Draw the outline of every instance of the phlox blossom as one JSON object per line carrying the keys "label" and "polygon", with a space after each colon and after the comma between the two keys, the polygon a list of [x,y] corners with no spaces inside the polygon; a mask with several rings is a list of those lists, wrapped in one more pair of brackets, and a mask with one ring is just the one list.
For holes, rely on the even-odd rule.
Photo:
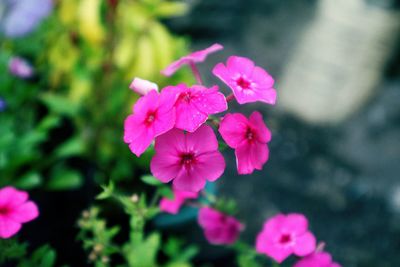
{"label": "phlox blossom", "polygon": [[335,261],[334,263],[330,254],[326,252],[315,252],[301,259],[297,262],[295,264],[293,267],[340,267],[342,266],[337,263]]}
{"label": "phlox blossom", "polygon": [[176,86],[167,86],[161,91],[176,95],[175,109],[176,111],[176,122],[175,127],[186,131],[193,132],[205,122],[210,114],[214,114],[222,112],[227,109],[227,103],[223,94],[218,91],[218,86],[214,86],[210,88],[205,87],[200,85],[196,85],[189,87],[184,84],[180,84]]}
{"label": "phlox blossom", "polygon": [[13,57],[9,60],[8,67],[8,68],[11,74],[20,78],[26,79],[32,77],[34,73],[33,67],[24,59],[19,57]]}
{"label": "phlox blossom", "polygon": [[199,196],[197,192],[193,192],[181,191],[173,187],[173,193],[174,197],[175,198],[171,199],[164,197],[162,198],[159,205],[161,211],[162,211],[173,214],[177,214],[179,211],[181,207],[187,199],[195,199]]}
{"label": "phlox blossom", "polygon": [[28,201],[28,195],[25,191],[20,191],[10,186],[8,186],[0,189],[0,238],[9,238],[16,234],[21,228],[22,224],[30,221],[38,217],[39,213],[37,206],[32,201]]}
{"label": "phlox blossom", "polygon": [[158,94],[154,89],[147,94],[138,99],[133,109],[133,113],[126,118],[124,125],[124,142],[129,144],[130,151],[139,157],[149,146],[154,138],[172,129],[175,123],[175,109],[174,111],[175,96],[167,93]]}
{"label": "phlox blossom", "polygon": [[203,62],[207,57],[210,54],[223,49],[223,46],[219,44],[213,44],[213,45],[203,50],[201,50],[194,52],[175,61],[168,66],[163,70],[162,69],[161,73],[166,76],[170,76],[173,74],[184,65],[188,64],[189,65],[200,62]]}
{"label": "phlox blossom", "polygon": [[175,128],[168,132],[156,138],[155,145],[155,154],[151,161],[150,168],[153,175],[163,183],[167,183],[173,180],[173,185],[177,189],[183,191],[197,192],[205,187],[206,181],[215,181],[223,174],[225,167],[225,162],[223,156],[218,150],[218,143],[215,135],[211,127],[204,124],[193,133],[185,133],[181,130]]}
{"label": "phlox blossom", "polygon": [[129,87],[131,89],[140,95],[145,95],[151,91],[154,90],[158,92],[158,85],[152,82],[137,77],[135,78],[134,78]]}
{"label": "phlox blossom", "polygon": [[313,234],[308,231],[308,222],[304,215],[300,214],[292,213],[287,215],[279,214],[266,221],[262,231],[258,234],[256,242],[256,248],[257,252],[265,254],[269,256],[279,263],[283,262],[288,257],[292,254],[299,256],[305,256],[315,251],[316,245],[316,240]]}
{"label": "phlox blossom", "polygon": [[198,221],[199,225],[203,228],[206,239],[212,244],[219,245],[227,245],[232,244],[238,239],[240,232],[243,228],[243,226],[236,218],[227,215],[209,207],[204,207],[199,210]]}
{"label": "phlox blossom", "polygon": [[243,115],[239,113],[230,114],[226,114],[220,122],[219,132],[226,143],[235,150],[238,173],[241,174],[248,174],[253,173],[254,169],[261,170],[263,165],[265,164],[269,156],[269,150],[267,144],[271,139],[271,132],[266,126],[260,113],[256,111],[250,115],[249,120]]}
{"label": "phlox blossom", "polygon": [[232,89],[233,93],[239,104],[243,104],[251,102],[261,101],[270,104],[275,104],[276,100],[276,91],[273,87],[274,81],[272,77],[263,69],[261,67],[255,66],[254,62],[248,58],[236,56],[230,56],[227,61],[226,66],[222,63],[217,64],[212,70],[213,74],[219,78]]}

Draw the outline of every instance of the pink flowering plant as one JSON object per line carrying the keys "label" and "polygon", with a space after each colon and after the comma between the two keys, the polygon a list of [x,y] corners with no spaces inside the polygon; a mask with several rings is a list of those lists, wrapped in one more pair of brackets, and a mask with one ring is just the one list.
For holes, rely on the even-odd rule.
{"label": "pink flowering plant", "polygon": [[[237,267],[281,266],[304,267],[340,267],[324,249],[324,243],[319,243],[305,215],[299,213],[277,214],[268,218],[262,214],[255,214],[266,220],[249,245],[242,237],[247,228],[238,211],[235,200],[216,195],[211,189],[218,180],[229,180],[224,174],[226,168],[225,153],[235,155],[237,173],[243,177],[268,167],[269,143],[273,137],[261,111],[252,110],[246,114],[230,110],[232,103],[251,106],[254,102],[271,105],[276,103],[277,95],[272,75],[248,58],[230,55],[226,63],[219,63],[210,71],[222,82],[219,84],[205,84],[196,64],[204,62],[208,56],[223,49],[223,45],[215,44],[205,49],[194,52],[175,61],[160,72],[167,77],[171,76],[181,68],[190,68],[195,80],[194,84],[181,83],[168,85],[162,88],[155,83],[138,77],[134,78],[129,87],[138,98],[124,121],[123,141],[127,151],[132,151],[132,159],[150,156],[149,165],[150,174],[141,176],[141,181],[148,186],[145,192],[140,188],[128,194],[118,181],[111,180],[96,197],[104,206],[97,205],[84,210],[77,223],[79,230],[78,238],[88,256],[88,262],[97,267],[117,266],[140,267],[164,266],[168,267],[189,266],[199,250],[196,245],[188,245],[174,236],[163,233],[160,222],[165,218],[177,218],[189,210],[195,211],[195,216],[185,217],[197,224],[203,243],[208,243],[212,246],[222,246],[235,252]],[[0,250],[0,264],[12,255],[23,259],[24,253],[16,253],[24,246],[15,242],[18,234],[26,224],[38,217],[40,208],[28,198],[28,193],[9,186],[0,189],[0,245],[6,239],[8,250]],[[112,225],[103,218],[105,207],[116,203],[122,207],[129,223],[125,225]],[[34,253],[34,260],[46,259],[47,265],[31,261],[19,266],[55,266],[55,254],[48,246]],[[26,78],[31,74],[25,62],[14,61],[10,67],[14,74]],[[128,235],[123,235],[124,228],[128,228]]]}
{"label": "pink flowering plant", "polygon": [[[124,205],[142,205],[145,212],[139,212],[134,208],[129,212],[136,223],[138,214],[141,220],[138,225],[132,226],[143,230],[146,221],[158,216],[178,216],[186,206],[197,209],[197,222],[204,235],[204,240],[213,245],[223,245],[237,252],[237,262],[239,266],[260,266],[269,260],[274,267],[284,263],[291,257],[298,260],[293,267],[305,266],[334,267],[341,266],[332,261],[330,254],[323,251],[317,243],[317,239],[310,229],[306,215],[296,213],[278,214],[266,220],[264,225],[254,240],[254,245],[249,245],[240,240],[241,233],[246,230],[246,224],[238,218],[235,200],[220,198],[210,193],[206,186],[220,179],[227,179],[224,175],[226,164],[221,149],[230,148],[227,152],[235,154],[237,171],[241,175],[249,175],[264,168],[269,158],[269,144],[273,135],[264,120],[263,114],[256,110],[247,115],[242,113],[229,111],[229,106],[233,101],[241,105],[257,102],[272,105],[276,103],[277,94],[272,76],[248,58],[237,56],[230,56],[225,64],[219,62],[211,72],[229,88],[221,90],[218,84],[205,85],[196,64],[203,62],[211,54],[223,49],[222,45],[215,44],[207,48],[190,54],[175,61],[160,72],[166,76],[171,76],[181,68],[189,67],[195,78],[196,84],[181,83],[158,88],[158,84],[135,77],[130,87],[141,97],[133,106],[132,113],[126,118],[124,128],[124,139],[135,156],[140,157],[146,150],[151,152],[150,170],[151,175],[142,176],[142,181],[155,187],[153,198],[149,203],[145,199],[145,195],[135,195],[130,198],[130,202],[117,194],[112,184],[104,188],[104,192],[99,197],[103,199],[113,197],[117,199]],[[142,242],[147,241],[140,230],[137,234]],[[153,238],[153,233],[146,238]]]}

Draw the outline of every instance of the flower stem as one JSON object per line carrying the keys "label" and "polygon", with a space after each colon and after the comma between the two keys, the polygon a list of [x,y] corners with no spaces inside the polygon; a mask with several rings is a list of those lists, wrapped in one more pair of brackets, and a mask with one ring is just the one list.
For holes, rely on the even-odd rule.
{"label": "flower stem", "polygon": [[234,99],[234,95],[232,93],[227,96],[226,97],[226,101],[229,102],[233,100]]}
{"label": "flower stem", "polygon": [[192,62],[190,62],[190,66],[193,74],[196,80],[199,85],[203,85],[203,82],[199,71],[196,65]]}

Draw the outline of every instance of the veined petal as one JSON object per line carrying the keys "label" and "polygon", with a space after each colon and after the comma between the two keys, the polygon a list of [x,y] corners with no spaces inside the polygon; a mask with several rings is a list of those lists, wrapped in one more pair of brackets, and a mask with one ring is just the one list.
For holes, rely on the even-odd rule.
{"label": "veined petal", "polygon": [[202,177],[197,176],[196,173],[192,172],[193,171],[184,168],[183,167],[177,176],[173,181],[173,184],[178,190],[194,192],[198,192],[204,188],[206,183],[206,180]]}
{"label": "veined petal", "polygon": [[230,56],[227,61],[227,67],[230,71],[232,73],[239,73],[248,77],[251,77],[254,67],[254,62],[248,58],[236,56]]}
{"label": "veined petal", "polygon": [[271,139],[271,133],[269,129],[266,126],[263,120],[261,113],[260,114],[257,110],[250,115],[250,116],[249,120],[252,126],[253,130],[257,133],[256,136],[259,142],[266,143],[270,141]]}
{"label": "veined petal", "polygon": [[[218,86],[213,86],[212,88],[208,89],[206,88],[202,90],[197,92],[196,96],[193,101],[193,103],[196,107],[197,109],[206,114],[214,114],[222,112],[226,110],[227,110],[227,104],[225,96],[222,93],[218,92]],[[193,86],[194,89],[197,86]]]}
{"label": "veined petal", "polygon": [[209,126],[204,124],[194,132],[186,134],[186,148],[188,152],[193,152],[197,155],[199,155],[203,153],[215,151],[218,149],[218,142],[216,137],[211,127]]}
{"label": "veined petal", "polygon": [[239,146],[245,139],[245,135],[247,130],[248,125],[248,121],[246,117],[239,113],[229,114],[228,112],[223,118],[220,123],[219,131],[221,135],[224,140],[231,148],[235,148]]}
{"label": "veined petal", "polygon": [[221,177],[225,169],[225,161],[222,155],[219,151],[215,151],[211,152],[208,152],[204,153],[197,157],[197,161],[194,167],[194,172],[195,172],[200,176],[210,181],[214,181]]}

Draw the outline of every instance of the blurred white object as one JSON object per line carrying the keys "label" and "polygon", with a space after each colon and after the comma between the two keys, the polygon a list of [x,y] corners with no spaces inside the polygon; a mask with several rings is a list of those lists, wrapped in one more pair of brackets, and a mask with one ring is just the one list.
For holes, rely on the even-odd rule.
{"label": "blurred white object", "polygon": [[381,78],[385,64],[393,51],[400,26],[399,12],[393,10],[380,8],[376,6],[367,4],[365,0],[320,0],[317,9],[316,17],[307,29],[297,47],[293,52],[293,57],[289,62],[278,88],[278,106],[308,122],[316,124],[336,123],[343,120],[356,111],[372,96]]}
{"label": "blurred white object", "polygon": [[158,85],[150,81],[139,78],[135,77],[137,78],[134,78],[129,87],[131,89],[141,95],[145,95],[152,90],[156,90],[158,93]]}

